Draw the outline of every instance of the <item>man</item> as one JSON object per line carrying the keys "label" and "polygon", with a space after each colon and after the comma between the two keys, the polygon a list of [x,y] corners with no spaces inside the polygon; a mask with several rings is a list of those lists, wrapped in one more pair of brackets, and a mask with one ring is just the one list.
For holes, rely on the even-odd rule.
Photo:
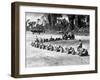
{"label": "man", "polygon": [[51,35],[51,39],[50,37],[49,41],[54,41],[54,39]]}
{"label": "man", "polygon": [[59,46],[59,49],[62,54],[64,51],[63,47],[61,46]]}
{"label": "man", "polygon": [[89,55],[87,49],[81,48],[79,51],[78,55],[81,56],[88,56]]}
{"label": "man", "polygon": [[60,52],[60,48],[58,47],[56,47],[56,52]]}
{"label": "man", "polygon": [[32,42],[31,45],[32,47],[36,44]]}
{"label": "man", "polygon": [[70,54],[75,55],[75,51],[74,48],[70,47],[68,50],[68,54]]}
{"label": "man", "polygon": [[43,43],[43,39],[41,37],[40,42],[41,43]]}
{"label": "man", "polygon": [[43,45],[43,49],[46,49],[46,45],[44,43]]}
{"label": "man", "polygon": [[36,39],[35,42],[39,42],[39,40],[37,36],[36,35]]}
{"label": "man", "polygon": [[63,35],[63,39],[66,40],[68,39],[68,32],[65,32]]}
{"label": "man", "polygon": [[82,48],[83,44],[82,45],[82,40],[79,40],[79,46],[77,47],[77,51]]}

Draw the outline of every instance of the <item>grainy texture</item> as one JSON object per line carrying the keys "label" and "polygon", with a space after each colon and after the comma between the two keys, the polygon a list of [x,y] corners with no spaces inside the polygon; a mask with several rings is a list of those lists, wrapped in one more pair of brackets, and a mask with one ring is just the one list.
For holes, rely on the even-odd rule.
{"label": "grainy texture", "polygon": [[[36,35],[37,35],[39,34],[34,34],[34,35],[30,32],[26,32],[26,67],[39,67],[43,66],[41,67],[46,66],[57,66],[68,65],[66,66],[71,65],[80,65],[89,64],[89,56],[80,57],[79,55],[75,55],[67,54],[66,52],[64,53],[52,51],[44,50],[37,48],[35,48],[31,46],[31,42],[34,41]],[[75,49],[76,50],[78,43],[79,36],[77,36],[75,40],[66,40],[68,41],[64,40],[55,42],[49,42],[44,44],[50,44],[50,43],[54,45],[56,44],[57,45],[61,45],[65,47],[66,46],[71,47],[69,46],[73,46]],[[83,37],[83,43],[85,48],[88,49],[89,52],[89,36],[82,36],[81,40]],[[40,38],[41,36],[41,38],[45,36],[45,37],[47,36],[48,38],[51,37],[49,34],[45,34],[41,33],[39,36]],[[59,37],[62,35],[56,35],[56,37],[59,36]],[[55,35],[52,36],[55,37]]]}

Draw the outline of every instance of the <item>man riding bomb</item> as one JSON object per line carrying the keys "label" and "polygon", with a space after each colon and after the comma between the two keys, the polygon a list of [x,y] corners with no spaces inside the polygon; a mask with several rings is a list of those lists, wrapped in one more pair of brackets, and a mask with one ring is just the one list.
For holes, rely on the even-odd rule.
{"label": "man riding bomb", "polygon": [[39,40],[37,36],[36,35],[36,39],[35,42],[39,42]]}
{"label": "man riding bomb", "polygon": [[68,54],[76,55],[75,54],[75,49],[71,47],[68,49]]}
{"label": "man riding bomb", "polygon": [[64,51],[63,47],[61,46],[59,46],[59,49],[62,54]]}
{"label": "man riding bomb", "polygon": [[77,47],[78,55],[81,56],[88,56],[89,55],[87,49],[83,48],[83,45],[81,40],[79,40],[79,46]]}
{"label": "man riding bomb", "polygon": [[89,55],[87,49],[81,48],[78,54],[80,56],[88,56]]}

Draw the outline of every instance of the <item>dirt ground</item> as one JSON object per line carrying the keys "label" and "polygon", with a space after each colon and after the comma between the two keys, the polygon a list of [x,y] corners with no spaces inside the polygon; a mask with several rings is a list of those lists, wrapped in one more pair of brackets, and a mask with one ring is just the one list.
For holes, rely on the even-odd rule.
{"label": "dirt ground", "polygon": [[[30,32],[26,32],[26,58],[25,56],[26,67],[35,67],[50,66],[57,66],[68,65],[66,66],[71,65],[84,65],[89,64],[89,56],[87,56],[81,57],[77,55],[73,55],[65,53],[58,52],[52,51],[44,50],[37,48],[31,46],[31,44],[34,40],[36,37],[37,36],[40,38],[49,38],[51,37],[51,34],[43,34],[43,33],[39,35],[40,34],[33,34]],[[74,47],[75,51],[78,45],[78,40],[81,39],[83,43],[83,47],[88,50],[89,53],[89,36],[79,36],[77,35],[75,39],[76,40],[64,40],[52,42],[49,43],[55,45],[60,45],[64,47],[69,47],[67,48],[72,47]],[[57,37],[61,37],[61,35],[53,34],[52,37],[56,38]]]}

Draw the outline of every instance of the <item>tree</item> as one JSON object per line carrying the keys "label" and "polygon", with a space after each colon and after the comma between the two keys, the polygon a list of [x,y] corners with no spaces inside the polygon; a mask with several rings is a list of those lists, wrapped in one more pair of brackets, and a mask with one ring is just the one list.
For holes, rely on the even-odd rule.
{"label": "tree", "polygon": [[50,29],[55,29],[55,25],[57,21],[57,17],[61,17],[63,15],[59,14],[48,14],[48,18],[49,24],[51,27]]}

